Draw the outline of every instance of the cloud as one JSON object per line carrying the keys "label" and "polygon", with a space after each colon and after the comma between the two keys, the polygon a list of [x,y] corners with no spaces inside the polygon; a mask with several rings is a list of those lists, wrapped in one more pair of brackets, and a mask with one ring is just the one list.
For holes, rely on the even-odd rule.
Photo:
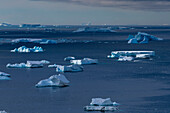
{"label": "cloud", "polygon": [[55,2],[63,2],[76,4],[81,5],[89,6],[104,7],[108,7],[124,9],[139,10],[156,11],[170,11],[170,0],[31,0],[34,1],[38,1]]}

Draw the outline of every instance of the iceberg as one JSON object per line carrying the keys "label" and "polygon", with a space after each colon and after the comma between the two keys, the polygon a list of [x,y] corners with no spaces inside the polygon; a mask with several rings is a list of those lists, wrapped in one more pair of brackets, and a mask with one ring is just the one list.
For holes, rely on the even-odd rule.
{"label": "iceberg", "polygon": [[86,32],[117,32],[113,30],[112,30],[109,28],[96,28],[90,27],[86,27],[84,28],[80,28],[74,31],[73,32],[73,33]]}
{"label": "iceberg", "polygon": [[13,52],[22,52],[26,53],[31,52],[43,52],[43,49],[40,47],[35,46],[32,48],[27,48],[26,46],[22,46],[18,48],[16,48],[13,50],[10,51]]}
{"label": "iceberg", "polygon": [[112,102],[110,98],[103,99],[101,98],[92,98],[92,100],[90,104],[90,106],[86,106],[85,105],[84,110],[89,111],[113,111],[118,110],[118,106],[119,104],[115,102]]}
{"label": "iceberg", "polygon": [[5,72],[0,72],[0,80],[11,80],[10,75],[11,74],[3,73]]}
{"label": "iceberg", "polygon": [[148,43],[150,41],[159,41],[164,39],[160,38],[159,38],[152,35],[150,35],[146,33],[138,32],[138,34],[134,36],[133,35],[129,35],[129,36],[127,40],[128,40],[128,43],[135,43],[135,44],[139,43],[143,44],[141,43]]}
{"label": "iceberg", "polygon": [[150,57],[155,56],[155,52],[153,51],[112,51],[111,54],[111,56],[115,56],[115,59],[117,56],[117,58],[121,56],[132,56],[136,57],[136,55],[142,54],[146,54],[152,56]]}
{"label": "iceberg", "polygon": [[46,44],[54,44],[58,43],[54,40],[43,39],[39,39],[25,38],[18,38],[20,39],[15,39],[10,42],[15,43],[33,43]]}
{"label": "iceberg", "polygon": [[78,65],[93,64],[97,64],[98,62],[98,60],[97,59],[85,58],[81,60],[70,60],[70,63]]}
{"label": "iceberg", "polygon": [[64,57],[64,61],[68,61],[76,59],[74,58],[76,57],[69,56],[65,58]]}
{"label": "iceberg", "polygon": [[38,87],[62,87],[70,85],[69,84],[69,82],[65,76],[61,74],[57,74],[59,75],[54,75],[50,77],[47,79],[39,81],[35,86]]}
{"label": "iceberg", "polygon": [[83,67],[78,65],[70,65],[68,66],[56,65],[56,72],[79,72],[83,71]]}
{"label": "iceberg", "polygon": [[20,63],[10,64],[10,63],[5,66],[8,68],[42,68],[44,64],[46,64],[50,63],[50,62],[46,60],[43,60],[39,61],[28,61],[25,63]]}
{"label": "iceberg", "polygon": [[54,64],[52,65],[48,65],[49,68],[56,68],[60,65]]}

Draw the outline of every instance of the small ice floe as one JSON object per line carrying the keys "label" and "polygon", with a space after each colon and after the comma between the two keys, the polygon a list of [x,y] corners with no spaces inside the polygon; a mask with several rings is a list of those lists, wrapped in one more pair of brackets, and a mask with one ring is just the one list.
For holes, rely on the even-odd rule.
{"label": "small ice floe", "polygon": [[65,76],[61,74],[57,74],[59,75],[54,75],[50,77],[47,79],[39,81],[35,86],[38,87],[62,87],[70,85],[69,84],[69,82]]}
{"label": "small ice floe", "polygon": [[74,58],[76,57],[69,56],[65,58],[64,57],[64,61],[68,61],[76,59]]}
{"label": "small ice floe", "polygon": [[111,55],[106,56],[109,58],[115,58],[119,60],[117,61],[134,61],[136,59],[148,59],[153,57],[154,55],[155,57],[155,52],[153,51],[113,51],[112,50]]}
{"label": "small ice floe", "polygon": [[134,57],[128,56],[130,57],[126,56],[120,56],[118,59],[118,61],[133,61],[134,59]]}
{"label": "small ice floe", "polygon": [[10,63],[5,66],[8,68],[42,68],[44,65],[45,64],[51,63],[50,62],[46,60],[42,60],[40,61],[28,61],[25,63],[20,63],[10,64]]}
{"label": "small ice floe", "polygon": [[0,72],[0,80],[11,80],[10,75],[11,74],[3,73],[5,72]]}
{"label": "small ice floe", "polygon": [[97,59],[85,58],[84,59],[78,60],[70,60],[70,63],[78,65],[93,64],[97,64],[98,62],[98,60]]}
{"label": "small ice floe", "polygon": [[22,46],[18,48],[16,48],[13,50],[10,51],[13,52],[22,52],[26,53],[31,52],[43,52],[43,51],[42,47],[39,47],[35,46],[32,48],[27,48],[26,46]]}
{"label": "small ice floe", "polygon": [[2,111],[0,111],[0,113],[8,113],[4,110]]}
{"label": "small ice floe", "polygon": [[92,103],[91,101],[90,106],[86,106],[85,105],[84,110],[89,111],[113,111],[118,110],[118,108],[119,104],[115,102],[112,102],[110,98],[103,99],[101,98],[92,98]]}
{"label": "small ice floe", "polygon": [[79,72],[83,71],[83,67],[79,65],[70,65],[68,66],[56,65],[56,72]]}
{"label": "small ice floe", "polygon": [[133,35],[129,35],[128,40],[127,38],[128,42],[129,43],[133,43],[135,44],[142,43],[140,44],[144,43],[148,43],[150,41],[159,41],[164,39],[160,38],[159,38],[152,35],[150,35],[146,33],[138,32],[138,34],[134,36]]}
{"label": "small ice floe", "polygon": [[33,43],[46,44],[54,44],[58,43],[54,40],[43,39],[39,39],[25,38],[18,38],[20,39],[15,39],[10,42],[15,43]]}

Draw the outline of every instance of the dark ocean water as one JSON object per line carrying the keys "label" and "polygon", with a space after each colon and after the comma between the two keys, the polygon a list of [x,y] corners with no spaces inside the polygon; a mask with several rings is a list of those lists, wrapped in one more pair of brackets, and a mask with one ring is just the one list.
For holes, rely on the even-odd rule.
{"label": "dark ocean water", "polygon": [[[45,49],[45,53],[10,53],[11,50],[24,44],[13,45],[7,44],[0,45],[0,71],[2,71],[11,74],[11,81],[0,81],[0,110],[5,110],[10,113],[86,113],[83,109],[84,106],[89,105],[91,98],[98,97],[106,98],[109,97],[114,101],[120,103],[120,111],[116,111],[115,113],[121,112],[124,113],[170,113],[170,46],[170,40],[166,40],[159,42],[151,42],[148,44],[129,44],[125,41],[98,41],[87,43],[72,43],[52,45],[40,45]],[[35,84],[41,80],[47,78],[56,73],[54,68],[48,68],[47,65],[43,68],[33,69],[10,69],[6,68],[6,63],[16,63],[25,62],[28,60],[49,60],[53,64],[69,64],[69,62],[63,61],[64,57],[71,55],[80,58],[89,57],[99,59],[99,64],[95,65],[84,65],[84,72],[70,73],[63,73],[70,81],[70,86],[62,88],[36,88]],[[118,62],[113,59],[107,59],[106,56],[113,50],[152,50],[156,52],[156,56],[151,60],[142,60],[138,62]],[[31,47],[36,44],[25,44],[26,46]],[[95,113],[101,113],[99,112],[92,112]]]}

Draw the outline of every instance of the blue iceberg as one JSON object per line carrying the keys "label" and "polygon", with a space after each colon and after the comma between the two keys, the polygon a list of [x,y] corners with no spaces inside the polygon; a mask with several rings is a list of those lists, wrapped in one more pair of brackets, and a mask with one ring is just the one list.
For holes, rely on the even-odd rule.
{"label": "blue iceberg", "polygon": [[140,44],[144,43],[148,43],[150,41],[159,41],[164,39],[160,38],[159,38],[152,35],[150,35],[146,33],[138,32],[138,34],[134,36],[133,35],[129,35],[128,40],[127,38],[128,42],[129,43],[133,43],[135,44],[142,43]]}

